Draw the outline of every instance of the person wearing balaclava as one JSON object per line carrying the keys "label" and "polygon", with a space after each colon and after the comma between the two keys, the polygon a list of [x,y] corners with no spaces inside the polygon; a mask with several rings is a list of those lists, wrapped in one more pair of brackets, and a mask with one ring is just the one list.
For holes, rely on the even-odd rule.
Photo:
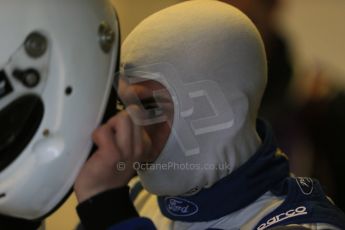
{"label": "person wearing balaclava", "polygon": [[[205,0],[201,1],[190,1],[167,8],[147,18],[125,40],[122,49],[119,96],[126,108],[96,130],[93,137],[98,149],[86,163],[75,184],[75,191],[80,203],[77,209],[83,226],[88,229],[184,229],[265,229],[280,226],[300,225],[299,230],[304,227],[316,229],[345,229],[345,216],[326,197],[317,181],[309,178],[295,178],[290,176],[287,158],[278,148],[268,124],[256,118],[266,83],[267,66],[263,42],[255,26],[244,14],[232,6],[217,1]],[[139,179],[132,179],[130,193],[127,185],[136,172]]]}

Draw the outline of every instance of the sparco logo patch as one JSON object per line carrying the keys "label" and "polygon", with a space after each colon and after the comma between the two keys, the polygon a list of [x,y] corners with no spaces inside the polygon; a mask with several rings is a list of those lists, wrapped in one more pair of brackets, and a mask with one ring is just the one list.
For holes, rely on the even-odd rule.
{"label": "sparco logo patch", "polygon": [[168,212],[172,215],[177,216],[189,216],[193,215],[199,211],[199,209],[197,205],[192,202],[181,198],[171,197],[167,197],[166,199],[165,197],[166,208]]}
{"label": "sparco logo patch", "polygon": [[310,195],[313,191],[313,180],[311,178],[303,177],[299,177],[295,178],[298,185],[301,191],[304,195]]}
{"label": "sparco logo patch", "polygon": [[289,219],[294,217],[308,214],[305,206],[301,206],[294,209],[288,210],[287,212],[277,215],[266,221],[267,222],[262,224],[256,229],[258,230],[262,230],[266,229],[271,226],[284,220]]}

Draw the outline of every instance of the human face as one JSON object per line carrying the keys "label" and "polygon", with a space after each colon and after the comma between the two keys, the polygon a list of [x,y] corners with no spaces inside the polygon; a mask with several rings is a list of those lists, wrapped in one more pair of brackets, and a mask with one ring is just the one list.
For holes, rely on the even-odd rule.
{"label": "human face", "polygon": [[[169,94],[167,89],[159,82],[152,80],[146,80],[130,84],[128,82],[128,77],[121,76],[119,82],[119,96],[122,102],[124,102],[126,109],[133,107],[140,108],[136,110],[140,112],[136,114],[130,113],[134,116],[147,119],[148,118],[154,121],[157,117],[164,118],[146,125],[142,124],[136,124],[143,126],[151,140],[152,144],[152,152],[148,161],[151,162],[155,161],[164,148],[170,134],[173,120],[174,108],[174,104],[170,94]],[[156,112],[147,113],[148,110]],[[133,117],[135,123],[136,118]]]}

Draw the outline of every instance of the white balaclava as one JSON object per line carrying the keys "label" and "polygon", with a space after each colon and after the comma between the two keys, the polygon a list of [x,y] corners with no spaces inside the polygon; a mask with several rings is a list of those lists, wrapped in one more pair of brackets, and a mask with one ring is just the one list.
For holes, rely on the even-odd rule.
{"label": "white balaclava", "polygon": [[152,78],[164,85],[174,100],[174,115],[171,133],[163,150],[155,162],[145,170],[139,170],[138,174],[144,187],[151,193],[171,196],[196,194],[201,188],[209,188],[221,179],[230,174],[255,154],[261,143],[260,139],[256,131],[256,120],[259,107],[266,83],[266,58],[262,40],[257,30],[251,21],[239,10],[227,4],[210,0],[194,0],[175,5],[152,15],[139,24],[123,43],[121,64],[124,75],[131,75],[135,72],[142,73],[144,78]]}

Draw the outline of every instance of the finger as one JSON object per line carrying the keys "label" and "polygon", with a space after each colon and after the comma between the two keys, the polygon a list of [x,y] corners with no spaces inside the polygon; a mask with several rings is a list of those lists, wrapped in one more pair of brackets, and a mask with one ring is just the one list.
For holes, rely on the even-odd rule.
{"label": "finger", "polygon": [[99,149],[106,148],[110,146],[114,145],[114,140],[112,136],[114,135],[114,134],[111,128],[107,125],[103,125],[98,128],[92,133],[92,139]]}
{"label": "finger", "polygon": [[104,150],[107,152],[113,152],[117,151],[116,145],[114,140],[115,140],[113,131],[109,125],[102,125],[102,126],[98,128],[93,132],[92,137],[92,138],[94,142],[98,147],[98,149],[102,151]]}
{"label": "finger", "polygon": [[129,160],[131,157],[133,150],[133,127],[134,125],[129,115],[126,111],[122,111],[114,117],[107,122],[107,125],[109,125],[115,134],[114,138],[116,146],[117,146],[121,155],[124,160]]}

